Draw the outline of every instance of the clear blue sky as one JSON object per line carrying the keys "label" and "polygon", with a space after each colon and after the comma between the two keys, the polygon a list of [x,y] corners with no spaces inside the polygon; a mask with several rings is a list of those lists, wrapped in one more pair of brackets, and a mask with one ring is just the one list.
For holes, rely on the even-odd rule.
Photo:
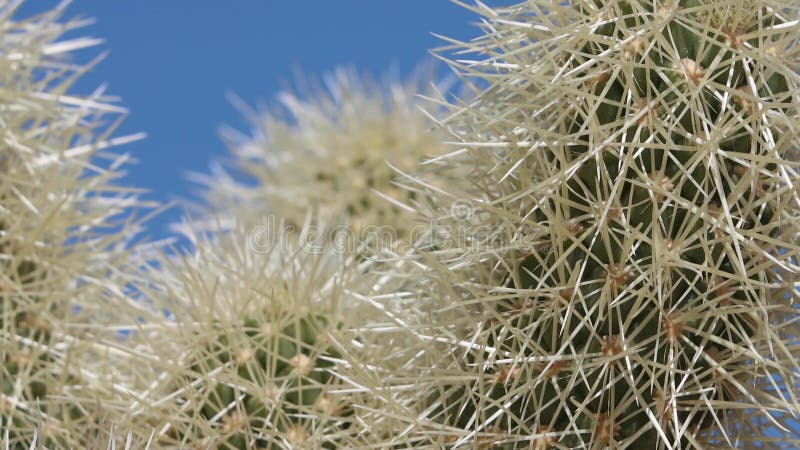
{"label": "clear blue sky", "polygon": [[[79,82],[76,88],[84,94],[107,82],[109,94],[122,97],[122,103],[131,113],[117,134],[147,132],[148,139],[123,147],[139,161],[128,169],[127,184],[150,189],[147,198],[168,201],[191,196],[196,187],[184,177],[187,171],[206,172],[210,161],[225,156],[226,151],[217,134],[223,123],[244,130],[247,126],[225,96],[233,92],[250,104],[269,103],[275,94],[293,80],[297,68],[310,75],[319,75],[339,65],[349,65],[378,76],[392,68],[405,75],[428,56],[428,49],[444,44],[430,33],[465,39],[476,35],[475,15],[447,0],[235,0],[224,2],[213,0],[72,0],[67,16],[93,17],[97,22],[79,33],[107,40],[103,47],[82,51],[81,56],[90,57],[109,49],[111,55]],[[168,237],[167,225],[181,218],[180,208],[174,208],[150,223],[150,238]],[[19,12],[20,17],[57,3],[53,0],[27,0]]]}

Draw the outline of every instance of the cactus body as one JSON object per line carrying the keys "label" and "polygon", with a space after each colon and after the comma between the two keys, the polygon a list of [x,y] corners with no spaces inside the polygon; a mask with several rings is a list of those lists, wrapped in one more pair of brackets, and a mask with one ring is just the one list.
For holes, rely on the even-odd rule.
{"label": "cactus body", "polygon": [[[449,159],[452,167],[471,167],[474,184],[462,186],[477,211],[473,222],[438,218],[474,237],[488,224],[512,230],[511,239],[465,248],[456,260],[452,248],[419,256],[439,262],[427,265],[436,320],[428,326],[443,355],[429,371],[437,381],[427,393],[425,414],[456,448],[678,448],[741,447],[769,441],[763,422],[797,413],[797,400],[763,385],[765,379],[784,384],[784,393],[796,387],[799,367],[791,349],[797,263],[798,175],[796,126],[799,120],[796,34],[798,6],[761,1],[587,1],[554,3],[533,1],[503,8],[476,8],[487,15],[486,36],[463,46],[488,58],[484,61],[453,62],[467,77],[484,78],[488,87],[449,124],[468,151]],[[434,284],[444,269],[456,285],[443,290]],[[784,432],[780,445],[797,445],[796,432]],[[486,110],[496,112],[491,122],[478,120]]]}
{"label": "cactus body", "polygon": [[[77,355],[94,348],[96,339],[72,328],[122,291],[117,270],[128,253],[121,241],[130,237],[129,207],[143,206],[133,194],[112,183],[123,160],[108,160],[114,153],[104,153],[104,162],[96,161],[97,151],[117,145],[119,141],[107,138],[115,129],[107,120],[120,111],[99,89],[88,98],[72,93],[71,85],[87,68],[69,58],[72,51],[96,45],[98,40],[65,36],[81,26],[82,21],[61,21],[66,3],[30,17],[18,17],[19,2],[0,1],[0,115],[2,142],[0,149],[0,448],[29,449],[36,435],[39,448],[80,448],[96,410],[91,409],[96,403],[93,389],[101,384],[95,365],[74,362]],[[71,428],[80,427],[84,433],[72,433]],[[101,366],[103,374],[112,371]],[[105,398],[110,404],[113,394]]]}
{"label": "cactus body", "polygon": [[353,338],[339,304],[349,277],[347,268],[339,267],[333,254],[312,254],[283,248],[272,252],[258,253],[247,247],[247,230],[240,224],[234,231],[220,232],[208,239],[195,236],[196,249],[180,261],[160,260],[158,268],[142,278],[155,281],[154,290],[146,292],[156,309],[168,308],[171,316],[147,318],[159,333],[134,335],[131,339],[158,357],[157,366],[166,374],[163,383],[146,394],[141,410],[122,420],[143,437],[156,428],[155,442],[162,448],[269,449],[335,448],[348,434],[352,424],[352,410],[347,395],[336,392],[345,388],[345,383],[337,373],[344,349],[350,349]]}
{"label": "cactus body", "polygon": [[219,175],[208,181],[207,210],[213,214],[232,214],[245,221],[271,213],[298,232],[312,212],[312,221],[333,225],[346,225],[356,236],[346,236],[351,243],[360,241],[360,232],[371,233],[390,232],[394,240],[407,239],[411,228],[408,212],[415,198],[414,191],[397,188],[402,181],[386,162],[405,172],[411,171],[424,156],[438,153],[440,136],[432,128],[428,117],[419,109],[420,101],[414,97],[421,88],[430,96],[436,94],[424,85],[428,77],[417,77],[406,83],[375,83],[351,70],[339,69],[324,78],[324,86],[311,89],[301,95],[287,91],[278,96],[279,104],[271,110],[249,115],[254,134],[244,140],[239,133],[227,132],[224,136],[235,158],[231,171],[240,175],[238,179],[226,175],[223,183]]}
{"label": "cactus body", "polygon": [[[329,325],[325,316],[309,315],[304,317],[288,316],[280,320],[267,321],[257,316],[246,317],[241,332],[221,333],[216,340],[204,348],[196,363],[189,366],[193,376],[182,381],[188,384],[209,373],[214,381],[202,388],[204,398],[197,419],[206,423],[216,423],[213,448],[242,450],[250,448],[276,449],[289,447],[302,448],[310,442],[315,429],[336,428],[336,423],[346,429],[346,412],[326,391],[336,384],[329,370],[338,354],[323,342]],[[206,443],[204,434],[185,431],[172,433],[172,437],[184,442]],[[333,440],[315,442],[316,448],[335,448]]]}

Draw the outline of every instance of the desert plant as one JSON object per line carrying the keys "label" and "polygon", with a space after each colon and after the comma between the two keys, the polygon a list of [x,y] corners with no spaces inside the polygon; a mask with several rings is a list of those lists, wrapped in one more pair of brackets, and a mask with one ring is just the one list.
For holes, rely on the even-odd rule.
{"label": "desert plant", "polygon": [[[303,95],[285,93],[279,96],[282,106],[269,113],[246,113],[255,128],[254,136],[243,137],[228,129],[224,135],[237,160],[231,168],[216,166],[211,175],[194,177],[206,187],[205,203],[196,208],[201,213],[181,228],[191,236],[208,231],[219,238],[231,224],[243,228],[250,226],[249,238],[258,238],[285,225],[304,226],[317,220],[328,221],[325,230],[334,225],[355,234],[345,235],[348,241],[335,243],[331,251],[348,253],[353,249],[372,251],[408,238],[413,224],[410,209],[415,202],[415,186],[405,186],[388,162],[404,172],[414,170],[422,156],[439,152],[441,136],[423,111],[414,90],[421,89],[431,98],[441,98],[436,89],[422,85],[429,78],[417,75],[404,85],[393,83],[375,84],[349,70],[340,69],[325,78],[325,88],[313,88]],[[257,280],[269,294],[255,301],[262,309],[238,318],[246,327],[231,334],[229,324],[188,319],[204,334],[202,349],[196,348],[197,337],[187,328],[183,334],[184,345],[177,353],[197,352],[187,360],[192,369],[175,377],[174,390],[184,382],[193,385],[206,374],[235,369],[237,375],[229,382],[202,383],[204,393],[195,392],[200,407],[186,409],[180,416],[186,423],[169,425],[172,443],[196,442],[201,434],[220,438],[198,442],[240,448],[248,445],[291,446],[291,427],[313,424],[319,392],[308,387],[291,363],[292,355],[281,354],[287,342],[295,342],[296,327],[331,331],[343,336],[344,330],[335,330],[327,315],[299,313],[283,303],[301,302],[292,292],[276,295],[275,285],[283,275],[277,271]],[[307,338],[302,346],[344,363],[336,366],[336,377],[354,382],[345,387],[320,367],[315,384],[335,384],[337,389],[347,389],[356,408],[337,407],[344,420],[329,431],[337,436],[310,445],[346,448],[404,446],[410,442],[386,413],[403,416],[410,407],[388,390],[377,394],[381,373],[392,370],[391,364],[368,364],[364,361],[381,361],[406,346],[407,342],[377,330],[374,345],[332,349]],[[378,260],[361,258],[345,271],[361,279],[359,292],[341,299],[360,332],[370,334],[382,324],[370,321],[378,312],[371,303],[358,301],[385,269]],[[269,405],[237,387],[267,380],[278,386],[291,379],[299,391],[308,393],[293,400]],[[235,304],[253,300],[235,285],[221,283],[206,297],[240,297]],[[230,243],[226,238],[203,242],[197,250],[229,259]],[[237,367],[234,346],[242,343],[279,350],[253,350],[252,358]],[[224,438],[224,411],[235,411],[238,418],[248,417],[237,431]],[[268,317],[277,324],[288,323],[282,333],[266,336],[261,325]],[[314,283],[312,271],[292,274],[292,284]],[[225,264],[245,272],[256,270],[242,262],[227,260]],[[298,246],[298,235],[290,232],[278,238]],[[175,264],[170,272],[181,273],[192,269]],[[366,246],[364,239],[374,232],[377,239]],[[275,436],[265,432],[265,424],[275,427]],[[425,175],[436,178],[435,163]],[[317,433],[326,433],[320,423],[313,426]],[[239,230],[239,242],[243,243],[245,230]],[[336,239],[325,232],[321,239]],[[315,260],[310,254],[298,260]],[[235,391],[244,396],[233,401]],[[185,294],[184,299],[199,297]]]}
{"label": "desert plant", "polygon": [[433,78],[422,69],[406,83],[393,82],[376,83],[350,69],[341,68],[324,77],[322,86],[312,81],[298,84],[311,86],[296,93],[284,92],[278,96],[279,104],[267,111],[257,112],[241,106],[253,128],[252,136],[245,136],[229,128],[224,129],[222,136],[235,158],[228,168],[216,164],[211,176],[194,176],[206,188],[202,210],[218,215],[232,214],[240,220],[271,214],[297,230],[304,225],[310,210],[315,222],[352,227],[357,232],[368,227],[388,227],[396,239],[406,239],[413,222],[414,189],[401,189],[390,164],[402,171],[411,171],[424,156],[439,153],[441,137],[420,107],[421,100],[416,97],[418,91],[436,97],[438,92],[426,84]]}
{"label": "desert plant", "polygon": [[707,0],[579,0],[557,3],[533,0],[506,7],[490,7],[478,1],[471,9],[484,16],[483,37],[447,48],[483,57],[450,62],[480,94],[475,101],[456,105],[447,127],[461,138],[460,148],[439,159],[457,170],[471,170],[466,182],[430,195],[471,205],[473,213],[455,218],[449,211],[433,219],[451,234],[431,233],[428,241],[417,241],[416,263],[426,269],[415,278],[429,315],[417,314],[413,328],[423,346],[414,355],[422,386],[419,427],[446,438],[449,447],[512,448],[795,448],[800,442],[794,418],[798,412],[797,300],[798,162],[798,5],[794,2]]}
{"label": "desert plant", "polygon": [[249,229],[239,224],[232,230],[218,230],[210,235],[192,234],[193,251],[155,259],[141,289],[154,310],[169,309],[169,314],[160,320],[154,314],[130,340],[131,346],[155,356],[154,366],[163,372],[157,381],[140,395],[127,418],[120,418],[121,429],[135,429],[141,437],[155,429],[154,442],[161,448],[336,448],[352,427],[352,408],[346,396],[338,393],[347,386],[336,366],[352,362],[341,357],[358,353],[355,336],[344,313],[351,271],[341,257],[328,251],[320,253],[301,248],[287,238],[273,248],[253,248]]}
{"label": "desert plant", "polygon": [[99,40],[88,38],[66,38],[62,36],[84,25],[86,21],[60,21],[65,4],[34,16],[18,19],[15,13],[21,2],[0,2],[0,119],[3,144],[0,148],[0,448],[29,448],[36,435],[37,446],[77,448],[85,434],[74,434],[74,428],[87,429],[99,413],[92,391],[112,368],[95,372],[75,360],[98,344],[81,325],[92,313],[122,298],[124,281],[117,270],[127,255],[125,240],[133,238],[136,228],[130,208],[143,205],[133,191],[115,185],[119,167],[126,159],[103,150],[138,137],[109,138],[123,111],[99,90],[85,97],[70,93],[72,83],[94,63],[82,64],[69,57],[73,51],[96,45]]}

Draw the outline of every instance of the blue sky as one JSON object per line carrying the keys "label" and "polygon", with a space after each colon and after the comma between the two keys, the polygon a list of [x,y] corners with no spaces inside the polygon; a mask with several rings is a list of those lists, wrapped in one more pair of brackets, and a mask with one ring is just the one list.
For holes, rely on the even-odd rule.
{"label": "blue sky", "polygon": [[[222,124],[245,130],[246,124],[225,96],[232,92],[250,104],[268,104],[279,90],[290,85],[298,69],[309,75],[320,75],[340,65],[349,65],[379,77],[391,68],[403,76],[427,57],[429,49],[443,44],[432,32],[461,39],[476,36],[475,15],[447,0],[236,0],[228,2],[205,0],[72,0],[67,16],[91,17],[97,21],[79,34],[106,39],[102,47],[84,51],[78,57],[93,57],[101,50],[111,50],[108,57],[76,84],[77,92],[86,93],[107,82],[109,94],[122,97],[122,104],[131,112],[117,134],[147,132],[147,139],[119,149],[131,153],[138,162],[127,168],[126,184],[151,190],[146,198],[164,202],[191,196],[197,189],[184,175],[190,171],[206,172],[211,160],[226,157],[226,150],[217,134]],[[151,239],[169,236],[168,224],[181,218],[181,208],[174,208],[151,221],[148,233]],[[38,10],[56,1],[28,0],[19,11],[20,17]]]}

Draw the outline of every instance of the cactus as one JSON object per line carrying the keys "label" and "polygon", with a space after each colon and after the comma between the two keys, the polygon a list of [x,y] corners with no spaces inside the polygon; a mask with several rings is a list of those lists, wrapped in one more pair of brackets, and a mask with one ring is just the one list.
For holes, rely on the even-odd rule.
{"label": "cactus", "polygon": [[253,136],[245,137],[229,129],[222,135],[235,158],[232,171],[239,178],[233,178],[218,166],[213,177],[197,177],[207,187],[204,212],[233,214],[241,220],[271,214],[296,229],[304,225],[309,211],[314,213],[312,221],[332,225],[347,225],[357,232],[374,227],[388,227],[396,239],[407,239],[411,228],[410,213],[416,192],[399,188],[400,181],[387,162],[402,171],[411,171],[420,159],[427,155],[438,153],[441,138],[419,107],[421,102],[414,97],[418,88],[431,97],[437,93],[423,84],[431,77],[418,75],[406,83],[374,83],[350,70],[338,69],[324,78],[324,88],[309,89],[306,96],[285,92],[279,95],[280,106],[264,113],[248,112],[247,117],[254,127]]}
{"label": "cactus", "polygon": [[[224,372],[226,365],[235,367],[234,382],[216,382],[209,388],[200,410],[200,417],[206,421],[216,420],[221,426],[223,433],[215,444],[220,448],[245,449],[254,445],[260,448],[277,449],[286,443],[294,447],[301,447],[310,441],[311,428],[333,427],[324,422],[340,422],[346,429],[346,412],[341,406],[337,406],[325,390],[336,387],[333,378],[328,370],[339,354],[322,341],[330,326],[324,316],[318,315],[299,316],[288,314],[279,318],[270,317],[270,322],[254,314],[245,318],[242,329],[244,336],[236,336],[247,341],[238,344],[230,333],[221,332],[215,342],[203,348],[201,361],[190,366],[193,375]],[[267,383],[263,392],[250,392],[238,386],[259,385]],[[318,448],[333,448],[333,440],[318,442]],[[253,430],[271,430],[271,434],[260,438]]]}
{"label": "cactus", "polygon": [[[44,441],[46,445],[54,445],[48,430],[56,431],[53,421],[41,421],[37,414],[59,417],[59,405],[48,407],[45,402],[42,406],[34,406],[35,402],[43,403],[49,393],[56,391],[53,386],[49,386],[53,381],[42,375],[55,363],[51,354],[52,336],[48,321],[50,315],[44,301],[36,299],[36,286],[46,275],[41,274],[36,264],[28,260],[17,261],[13,254],[7,251],[10,261],[4,265],[4,273],[7,281],[0,310],[0,329],[10,337],[3,340],[2,367],[0,374],[0,412],[5,417],[1,428],[10,430],[8,441],[21,449],[25,441],[16,442],[32,431],[30,422],[38,422],[45,431]],[[68,414],[75,415],[79,412],[73,408]],[[27,303],[32,300],[33,306]]]}
{"label": "cactus", "polygon": [[[98,151],[136,138],[108,138],[115,128],[105,120],[125,110],[111,104],[100,90],[87,97],[71,94],[71,85],[87,67],[70,62],[70,52],[95,45],[97,40],[79,37],[63,38],[86,22],[60,20],[66,4],[30,17],[18,18],[15,12],[21,2],[0,1],[0,83],[2,138],[0,153],[0,448],[28,449],[36,436],[37,445],[52,448],[79,448],[95,416],[102,414],[93,393],[101,385],[100,374],[75,361],[85,352],[98,347],[98,341],[77,326],[123,290],[117,269],[128,252],[121,243],[133,234],[128,208],[142,205],[134,193],[112,185],[123,157],[112,158],[108,167],[94,159]],[[73,433],[78,428],[85,433]]]}
{"label": "cactus", "polygon": [[467,183],[449,187],[451,199],[462,195],[476,210],[467,220],[445,215],[433,218],[462,234],[458,247],[418,245],[417,259],[424,263],[423,290],[432,320],[418,315],[428,357],[416,357],[417,370],[426,370],[427,389],[422,390],[423,430],[449,437],[447,446],[508,449],[591,448],[692,448],[765,446],[794,449],[800,441],[792,420],[800,410],[795,394],[800,372],[793,343],[798,333],[796,306],[798,201],[798,49],[794,40],[799,27],[797,2],[702,0],[575,0],[558,4],[535,0],[495,9],[478,2],[473,9],[485,17],[484,37],[453,46],[486,59],[451,61],[451,65],[482,90],[475,102],[458,107],[447,125],[466,149],[441,158],[454,169],[472,168]]}
{"label": "cactus", "polygon": [[343,380],[334,374],[342,356],[341,349],[348,349],[354,337],[347,329],[340,305],[347,278],[347,270],[338,268],[333,254],[320,255],[285,249],[259,253],[248,247],[246,230],[240,224],[232,232],[216,232],[213,238],[192,238],[197,246],[191,254],[178,260],[161,259],[153,272],[143,277],[154,288],[144,292],[156,308],[169,308],[170,316],[157,323],[153,317],[149,325],[158,332],[131,337],[157,357],[154,364],[168,375],[158,386],[144,394],[140,409],[124,422],[146,435],[153,427],[157,432],[154,442],[161,448],[279,449],[288,448],[337,448],[337,442],[345,437],[350,427],[352,410],[346,398],[335,391],[344,387]]}
{"label": "cactus", "polygon": [[[452,42],[462,58],[450,63],[480,95],[452,107],[440,133],[430,133],[405,88],[393,87],[387,97],[340,71],[315,103],[289,94],[282,96],[287,119],[252,116],[257,136],[240,140],[228,133],[240,170],[258,183],[229,183],[227,172],[209,183],[208,202],[231,223],[207,236],[191,235],[192,251],[147,261],[143,273],[128,277],[118,269],[127,256],[117,234],[93,235],[94,227],[116,226],[111,218],[139,201],[103,190],[116,173],[97,168],[89,159],[94,150],[120,141],[97,139],[98,113],[116,109],[100,97],[84,100],[62,96],[73,76],[53,78],[47,69],[60,66],[54,55],[91,44],[91,39],[50,44],[65,28],[54,23],[59,10],[15,25],[9,18],[13,6],[0,3],[2,90],[14,107],[0,109],[5,137],[0,163],[0,297],[0,448],[27,448],[38,426],[45,447],[86,448],[104,440],[95,429],[100,416],[159,448],[427,448],[568,449],[798,448],[798,359],[798,166],[798,3],[767,0],[533,0],[496,9],[476,1],[473,10],[484,16],[484,36],[468,43]],[[408,206],[430,215],[434,225],[391,263],[309,251],[282,234],[265,253],[246,228],[272,212],[296,226],[309,222],[393,227],[400,237],[408,236]],[[438,184],[394,181],[385,159],[421,177],[429,173],[413,166],[423,154],[435,152],[445,131],[462,141],[426,167],[446,168]],[[103,346],[108,330],[78,320],[124,319],[142,321],[126,342]],[[142,301],[122,308],[112,298],[135,283]],[[83,398],[101,392],[104,409]],[[394,190],[387,203],[372,194]],[[483,60],[462,59],[471,51]]]}

